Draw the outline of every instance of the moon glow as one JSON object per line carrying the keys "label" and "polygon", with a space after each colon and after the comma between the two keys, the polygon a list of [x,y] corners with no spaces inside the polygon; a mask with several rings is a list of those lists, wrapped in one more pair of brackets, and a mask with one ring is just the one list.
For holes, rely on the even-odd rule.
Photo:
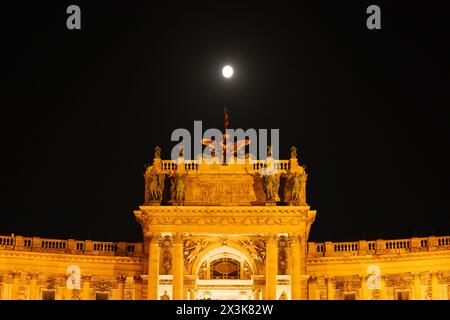
{"label": "moon glow", "polygon": [[229,78],[233,76],[234,71],[232,67],[228,65],[224,66],[222,70],[222,74],[225,78]]}

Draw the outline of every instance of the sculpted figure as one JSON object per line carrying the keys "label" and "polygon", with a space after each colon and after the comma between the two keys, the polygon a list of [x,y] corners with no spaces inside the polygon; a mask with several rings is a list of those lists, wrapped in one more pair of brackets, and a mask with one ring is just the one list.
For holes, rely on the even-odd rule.
{"label": "sculpted figure", "polygon": [[291,191],[291,196],[290,200],[293,201],[300,201],[301,185],[302,187],[301,175],[298,173],[294,173],[289,176],[289,183]]}
{"label": "sculpted figure", "polygon": [[154,158],[156,159],[160,159],[161,155],[161,149],[158,145],[156,148],[155,146],[154,153]]}
{"label": "sculpted figure", "polygon": [[258,247],[253,241],[245,241],[241,240],[240,242],[243,247],[248,250],[253,259],[258,262],[263,262],[263,258],[264,258],[262,253],[263,249]]}
{"label": "sculpted figure", "polygon": [[271,174],[273,175],[265,175],[262,177],[263,181],[263,191],[265,192],[266,196],[266,200],[271,201],[279,201],[278,191],[280,183],[280,176],[276,174]]}
{"label": "sculpted figure", "polygon": [[160,297],[161,300],[170,300],[170,296],[169,296],[167,291],[164,291],[164,294],[161,296]]}
{"label": "sculpted figure", "polygon": [[152,168],[149,173],[147,177],[148,190],[151,200],[161,200],[164,188],[164,181],[165,177],[164,173],[158,173],[156,169]]}
{"label": "sculpted figure", "polygon": [[291,155],[291,159],[297,159],[297,148],[294,146],[292,146],[290,150]]}
{"label": "sculpted figure", "polygon": [[280,177],[277,171],[275,161],[272,157],[272,150],[271,146],[267,146],[267,158],[265,162],[265,167],[261,170],[263,182],[263,190],[266,195],[266,200],[271,201],[279,201],[278,191],[280,183]]}
{"label": "sculpted figure", "polygon": [[165,253],[163,257],[163,274],[167,274],[165,275],[171,274],[172,268],[172,258],[170,254],[169,253]]}
{"label": "sculpted figure", "polygon": [[186,174],[173,174],[172,177],[171,194],[172,200],[178,201],[182,201],[184,200],[185,192],[185,186]]}
{"label": "sculpted figure", "polygon": [[185,258],[185,263],[188,265],[193,263],[197,257],[200,252],[205,248],[207,247],[208,243],[207,241],[195,241],[195,242],[188,240],[185,244],[185,252],[184,250]]}
{"label": "sculpted figure", "polygon": [[288,300],[287,293],[284,291],[283,291],[280,296],[279,300]]}

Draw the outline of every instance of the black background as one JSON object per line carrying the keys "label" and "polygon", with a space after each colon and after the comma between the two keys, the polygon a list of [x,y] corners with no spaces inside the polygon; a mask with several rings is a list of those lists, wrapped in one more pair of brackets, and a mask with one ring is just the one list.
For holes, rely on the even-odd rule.
{"label": "black background", "polygon": [[[39,1],[10,4],[2,9],[4,66],[2,73],[7,83],[1,111],[1,213],[0,234],[119,241],[141,241],[142,234],[132,212],[143,202],[144,164],[152,161],[154,146],[161,145],[163,158],[169,158],[172,145],[170,134],[176,128],[193,129],[193,120],[202,120],[204,128],[223,128],[223,104],[229,105],[230,126],[234,128],[280,128],[281,158],[288,158],[290,145],[297,145],[301,164],[306,164],[309,175],[307,193],[308,204],[319,211],[310,236],[311,241],[348,241],[361,239],[392,238],[449,234],[450,221],[447,203],[449,189],[449,131],[447,109],[449,105],[449,12],[440,0],[417,3],[402,1],[303,1],[296,3],[201,4],[193,2],[174,3],[90,1],[56,2]],[[82,13],[82,30],[75,31],[66,29],[66,7],[71,4],[80,5]],[[382,30],[368,30],[366,9],[369,4],[379,4],[382,14]],[[230,62],[237,72],[231,81],[224,81],[220,73],[221,67]]]}

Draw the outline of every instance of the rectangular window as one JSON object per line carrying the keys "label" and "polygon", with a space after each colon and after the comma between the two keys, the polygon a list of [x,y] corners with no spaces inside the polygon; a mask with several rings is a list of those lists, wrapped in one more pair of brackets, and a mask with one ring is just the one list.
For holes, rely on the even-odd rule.
{"label": "rectangular window", "polygon": [[397,300],[410,300],[409,297],[409,291],[397,291]]}
{"label": "rectangular window", "polygon": [[96,300],[108,300],[109,298],[109,297],[108,293],[101,293],[97,292],[96,295]]}
{"label": "rectangular window", "polygon": [[42,291],[42,300],[55,300],[55,291],[53,290],[46,290]]}
{"label": "rectangular window", "polygon": [[356,294],[354,293],[345,293],[344,296],[344,300],[356,300]]}

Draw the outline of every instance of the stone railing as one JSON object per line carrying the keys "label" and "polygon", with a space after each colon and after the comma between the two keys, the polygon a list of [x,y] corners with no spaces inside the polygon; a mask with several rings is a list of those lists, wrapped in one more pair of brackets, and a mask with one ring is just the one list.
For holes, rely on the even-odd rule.
{"label": "stone railing", "polygon": [[441,237],[433,236],[428,237],[416,237],[407,239],[389,240],[380,240],[370,241],[362,240],[355,242],[326,242],[322,243],[308,242],[308,257],[325,257],[342,256],[365,255],[372,255],[393,254],[415,252],[423,252],[441,250],[450,250],[450,236]]}
{"label": "stone railing", "polygon": [[[161,160],[161,167],[162,171],[168,172],[172,172],[176,170],[178,166],[174,161],[170,160]],[[195,160],[184,160],[184,161],[185,170],[188,171],[195,170],[193,171],[198,170],[199,161]]]}
{"label": "stone railing", "polygon": [[[250,171],[256,172],[261,170],[267,166],[265,160],[250,160],[244,164],[250,165]],[[176,170],[178,165],[174,161],[170,160],[161,160],[161,170],[168,173]],[[279,171],[280,173],[284,173],[288,171],[290,166],[290,160],[275,160],[275,169]],[[198,170],[201,163],[197,160],[184,160],[185,171],[194,171]],[[232,163],[227,165],[233,165]]]}
{"label": "stone railing", "polygon": [[9,236],[0,236],[0,250],[26,251],[37,252],[58,253],[88,255],[113,256],[142,256],[142,243],[112,242],[105,242],[86,240],[76,240],[72,239],[66,240],[50,239],[35,237]]}

